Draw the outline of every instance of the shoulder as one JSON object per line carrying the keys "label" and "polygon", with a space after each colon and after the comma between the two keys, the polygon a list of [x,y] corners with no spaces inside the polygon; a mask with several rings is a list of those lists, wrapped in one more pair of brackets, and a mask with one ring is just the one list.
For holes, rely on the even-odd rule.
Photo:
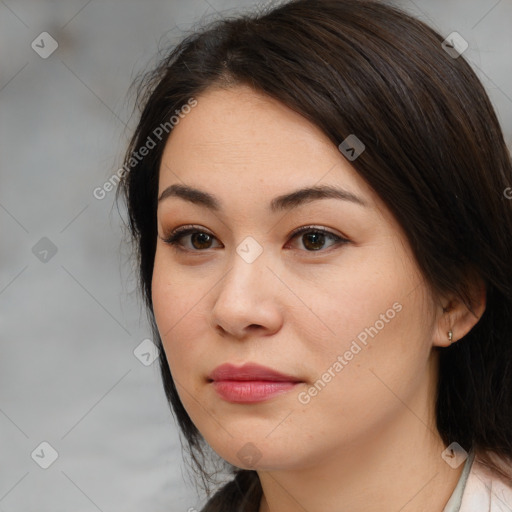
{"label": "shoulder", "polygon": [[464,491],[459,512],[512,512],[512,461],[504,457],[500,457],[486,453],[488,458],[502,469],[505,474],[508,474],[508,478],[489,467],[479,455],[476,455],[470,470]]}

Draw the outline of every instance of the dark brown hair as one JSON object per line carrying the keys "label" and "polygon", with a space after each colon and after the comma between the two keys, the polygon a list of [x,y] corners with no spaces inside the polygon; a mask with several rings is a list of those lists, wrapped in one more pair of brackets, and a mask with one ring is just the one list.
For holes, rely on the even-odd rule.
{"label": "dark brown hair", "polygon": [[[205,442],[179,400],[153,316],[151,285],[157,234],[156,218],[159,166],[168,132],[145,157],[135,162],[133,155],[174,112],[212,86],[229,87],[243,83],[276,99],[314,123],[338,146],[349,134],[355,134],[367,147],[352,165],[386,204],[405,232],[425,281],[434,292],[456,292],[471,310],[469,278],[476,273],[486,282],[486,310],[472,330],[448,348],[441,348],[436,410],[437,428],[446,446],[456,440],[465,450],[476,449],[484,461],[485,452],[512,459],[512,204],[503,193],[512,183],[512,164],[497,117],[485,90],[463,55],[455,58],[442,48],[443,36],[412,16],[380,1],[352,0],[294,0],[267,12],[218,20],[186,37],[137,83],[141,117],[125,156],[125,172],[119,190],[127,201],[130,233],[137,257],[140,285],[159,350],[164,390],[204,483],[209,479],[203,465]],[[212,497],[202,512],[258,511],[262,490],[257,473],[229,465],[235,477]]]}

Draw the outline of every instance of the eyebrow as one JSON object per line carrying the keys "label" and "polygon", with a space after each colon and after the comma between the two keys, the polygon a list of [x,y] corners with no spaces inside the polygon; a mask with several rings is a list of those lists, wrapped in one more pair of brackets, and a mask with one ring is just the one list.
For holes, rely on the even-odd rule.
{"label": "eyebrow", "polygon": [[[305,204],[316,200],[333,198],[352,202],[367,207],[367,202],[358,196],[346,190],[327,185],[302,188],[276,197],[270,202],[270,212],[275,213],[280,211],[293,209]],[[161,194],[158,200],[160,202],[171,197],[176,197],[218,212],[222,210],[222,202],[211,194],[189,186],[180,184],[173,184],[165,189]]]}

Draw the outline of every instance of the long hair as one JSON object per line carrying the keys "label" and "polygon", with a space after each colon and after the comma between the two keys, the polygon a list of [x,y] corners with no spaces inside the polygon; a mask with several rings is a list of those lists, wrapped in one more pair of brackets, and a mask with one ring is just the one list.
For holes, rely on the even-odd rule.
{"label": "long hair", "polygon": [[[478,275],[486,285],[486,310],[471,332],[452,346],[440,349],[439,376],[436,403],[436,426],[446,446],[455,440],[466,450],[474,449],[492,467],[504,475],[489,455],[512,458],[512,203],[505,192],[512,184],[512,163],[495,111],[479,79],[463,56],[447,53],[444,37],[427,25],[395,7],[377,1],[357,0],[294,0],[270,10],[215,21],[189,35],[163,57],[152,71],[144,74],[137,87],[141,116],[125,155],[124,172],[118,191],[127,202],[129,232],[136,256],[140,288],[160,354],[160,366],[165,392],[203,482],[209,478],[204,468],[205,442],[183,407],[172,378],[154,318],[151,294],[151,285],[157,235],[156,217],[159,167],[164,146],[171,130],[168,119],[212,85],[228,88],[242,83],[281,102],[319,127],[336,146],[352,133],[365,143],[366,150],[351,164],[359,175],[373,188],[403,228],[426,283],[434,292],[455,292],[471,310],[469,287],[471,276]],[[262,492],[257,472],[231,467],[234,479],[216,492],[202,512],[257,511]],[[133,156],[150,138],[155,145],[143,159]]]}

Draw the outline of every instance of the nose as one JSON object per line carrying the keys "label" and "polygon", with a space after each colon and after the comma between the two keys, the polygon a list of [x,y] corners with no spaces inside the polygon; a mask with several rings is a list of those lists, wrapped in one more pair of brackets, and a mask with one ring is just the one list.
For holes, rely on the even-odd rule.
{"label": "nose", "polygon": [[282,316],[283,308],[281,299],[283,295],[282,284],[267,265],[268,261],[262,254],[254,261],[249,263],[237,254],[234,254],[232,266],[216,288],[217,294],[211,313],[211,324],[223,336],[230,335],[238,339],[242,339],[250,335],[268,335],[279,330],[283,320]]}

